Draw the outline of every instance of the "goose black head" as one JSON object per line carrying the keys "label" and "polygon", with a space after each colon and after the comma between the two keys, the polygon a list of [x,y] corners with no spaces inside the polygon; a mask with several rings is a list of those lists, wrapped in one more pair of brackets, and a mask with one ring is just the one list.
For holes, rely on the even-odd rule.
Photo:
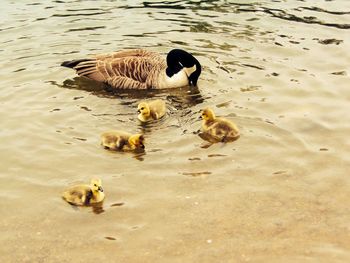
{"label": "goose black head", "polygon": [[183,50],[179,49],[173,49],[168,53],[167,58],[167,66],[166,73],[168,77],[171,77],[183,69],[185,69],[188,74],[189,83],[194,86],[196,86],[199,77],[201,73],[201,66],[198,60],[193,56],[189,53]]}

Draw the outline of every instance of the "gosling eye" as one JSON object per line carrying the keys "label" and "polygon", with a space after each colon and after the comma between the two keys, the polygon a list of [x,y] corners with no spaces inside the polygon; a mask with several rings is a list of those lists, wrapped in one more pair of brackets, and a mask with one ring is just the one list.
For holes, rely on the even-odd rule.
{"label": "gosling eye", "polygon": [[141,110],[144,110],[144,107],[141,107]]}
{"label": "gosling eye", "polygon": [[95,187],[97,187],[97,184],[94,184]]}

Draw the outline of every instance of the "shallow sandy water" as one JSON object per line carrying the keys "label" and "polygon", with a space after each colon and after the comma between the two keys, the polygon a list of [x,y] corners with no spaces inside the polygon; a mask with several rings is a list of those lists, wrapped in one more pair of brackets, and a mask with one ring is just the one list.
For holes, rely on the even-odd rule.
{"label": "shallow sandy water", "polygon": [[[1,211],[0,262],[11,262],[215,262],[346,262],[350,260],[349,158],[350,132],[349,52],[350,4],[346,0],[328,1],[203,1],[146,2],[134,1],[54,1],[42,3],[19,3],[6,0],[2,5],[0,21],[0,53],[2,59],[0,85],[0,131]],[[136,46],[164,53],[173,48],[182,48],[194,53],[204,68],[197,88],[146,93],[106,91],[104,86],[76,77],[72,71],[58,66],[62,61]],[[242,134],[240,139],[230,144],[217,144],[205,149],[201,148],[202,140],[192,133],[200,127],[198,111],[209,105],[220,115],[237,122]],[[61,191],[69,185],[87,181],[96,176],[102,178],[107,197],[102,207],[74,209],[59,198]],[[106,151],[99,146],[99,133],[112,129],[123,129],[131,132],[144,131],[147,139],[147,150],[145,155],[123,154]],[[138,100],[146,97],[159,97],[167,100],[169,111],[168,117],[158,123],[142,126],[137,121],[135,109]]]}

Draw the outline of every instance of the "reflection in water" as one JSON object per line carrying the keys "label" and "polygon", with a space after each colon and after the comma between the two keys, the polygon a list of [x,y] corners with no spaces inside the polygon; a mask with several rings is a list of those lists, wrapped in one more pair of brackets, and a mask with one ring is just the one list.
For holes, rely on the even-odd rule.
{"label": "reflection in water", "polygon": [[239,137],[239,136],[233,138],[229,138],[223,137],[225,138],[219,138],[218,136],[214,136],[210,133],[206,132],[201,132],[197,134],[199,135],[198,136],[204,140],[209,142],[211,143],[215,143],[224,142],[224,143],[228,142],[232,142],[236,141]]}
{"label": "reflection in water", "polygon": [[91,211],[96,214],[100,214],[106,211],[103,208],[103,202],[99,202],[101,203],[92,203],[87,206],[87,207],[83,206],[79,206],[71,204],[69,205],[76,211],[80,211],[82,209],[86,209],[84,208],[91,207]]}
{"label": "reflection in water", "polygon": [[110,240],[116,240],[116,238],[108,236],[106,236],[105,239]]}
{"label": "reflection in water", "polygon": [[107,148],[103,147],[102,148],[106,151],[107,151],[112,154],[121,155],[129,155],[133,156],[131,157],[139,161],[144,161],[144,156],[146,155],[147,145],[147,140],[146,143],[146,149],[139,149],[131,151],[120,151]]}
{"label": "reflection in water", "polygon": [[208,148],[214,144],[217,143],[228,143],[233,142],[239,139],[240,136],[228,139],[225,139],[225,142],[223,142],[223,139],[219,139],[218,137],[212,135],[212,134],[205,132],[199,132],[198,135],[201,138],[208,143],[204,143],[199,147],[204,148]]}
{"label": "reflection in water", "polygon": [[168,89],[137,90],[131,89],[116,89],[108,85],[91,80],[87,78],[81,77],[75,77],[72,79],[68,79],[64,80],[62,84],[59,84],[55,81],[47,81],[51,84],[61,88],[82,90],[87,91],[97,96],[110,98],[131,99],[135,99],[139,100],[147,98],[160,97],[166,96],[166,99],[176,108],[190,107],[199,104],[203,102],[204,100],[200,93],[198,87],[187,87]]}
{"label": "reflection in water", "polygon": [[119,207],[124,205],[124,202],[117,202],[119,203],[114,203],[109,206],[113,207]]}
{"label": "reflection in water", "polygon": [[[76,77],[72,79],[68,79],[64,80],[62,84],[60,84],[56,81],[45,81],[48,83],[55,86],[60,88],[71,89],[84,90],[89,92],[97,96],[104,97],[112,97],[112,93],[111,95],[107,90],[107,85],[91,80],[87,78]],[[74,99],[78,99],[76,96]]]}
{"label": "reflection in water", "polygon": [[195,177],[206,175],[209,175],[213,173],[206,171],[202,171],[204,172],[184,172],[181,174],[185,175]]}
{"label": "reflection in water", "polygon": [[146,150],[141,150],[137,151],[134,151],[133,154],[133,158],[134,158],[139,161],[144,161],[144,157],[146,154]]}
{"label": "reflection in water", "polygon": [[106,211],[103,208],[103,202],[99,202],[101,203],[94,203],[90,205],[92,209],[92,212],[96,214],[100,214]]}

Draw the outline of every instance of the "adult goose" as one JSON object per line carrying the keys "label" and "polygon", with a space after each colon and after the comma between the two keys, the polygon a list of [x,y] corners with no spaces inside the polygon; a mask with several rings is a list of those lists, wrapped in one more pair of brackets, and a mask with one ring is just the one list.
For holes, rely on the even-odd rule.
{"label": "adult goose", "polygon": [[97,55],[92,58],[81,59],[63,62],[61,66],[75,69],[78,75],[86,77],[90,79],[105,83],[113,87],[121,89],[161,89],[176,88],[191,85],[196,86],[199,77],[201,72],[201,66],[198,60],[188,52],[180,49],[174,49],[170,51],[165,59],[158,53],[141,49],[128,50],[120,51],[108,54]]}

